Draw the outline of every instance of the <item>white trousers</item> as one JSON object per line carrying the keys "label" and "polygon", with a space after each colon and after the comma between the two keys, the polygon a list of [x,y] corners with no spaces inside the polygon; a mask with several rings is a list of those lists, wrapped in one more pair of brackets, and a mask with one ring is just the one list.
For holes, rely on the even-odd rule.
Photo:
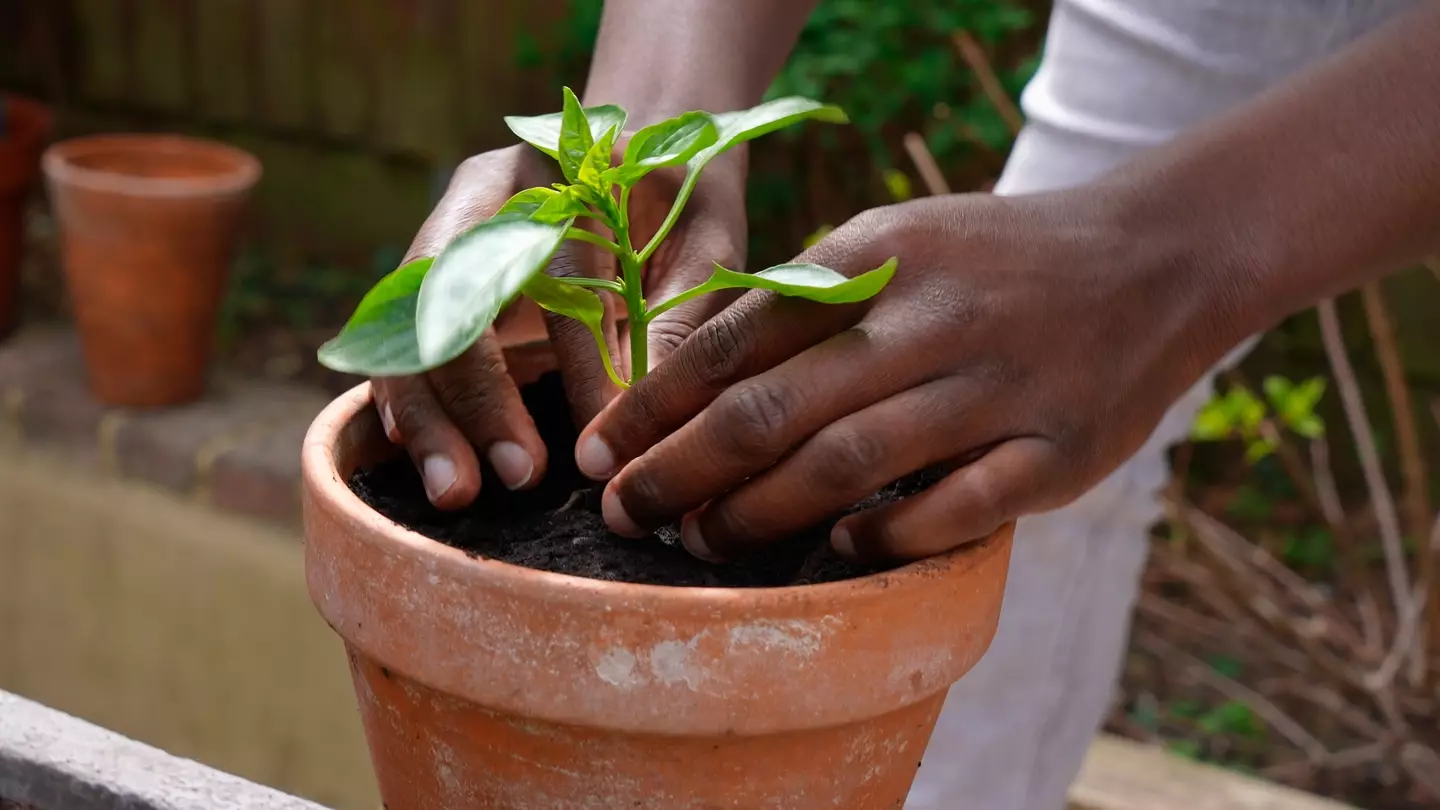
{"label": "white trousers", "polygon": [[[1195,413],[1211,394],[1211,379],[1205,379],[1176,403],[1140,453],[1070,507],[1020,520],[998,634],[986,658],[950,692],[906,806],[907,810],[1064,810],[1069,787],[1112,700],[1152,526],[1161,516],[1159,496],[1169,477],[1166,449],[1184,438]],[[1041,67],[1021,98],[1029,123],[1018,140],[997,191],[1008,195],[1082,184],[1137,153],[1250,98],[1276,82],[1339,49],[1420,0],[1056,0]],[[1237,361],[1249,343],[1228,358]]]}

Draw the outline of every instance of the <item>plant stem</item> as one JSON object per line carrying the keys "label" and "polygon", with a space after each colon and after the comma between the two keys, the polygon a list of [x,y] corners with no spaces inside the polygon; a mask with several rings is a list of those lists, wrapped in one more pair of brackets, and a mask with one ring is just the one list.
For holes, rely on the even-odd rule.
{"label": "plant stem", "polygon": [[645,314],[645,318],[648,322],[669,309],[687,302],[712,291],[708,284],[703,284],[677,294],[648,310]]}
{"label": "plant stem", "polygon": [[[665,219],[655,234],[638,256],[641,266],[650,259],[678,220],[680,215],[694,190],[700,173],[699,168],[687,169],[687,174]],[[622,195],[622,211],[624,198]]]}
{"label": "plant stem", "polygon": [[[629,383],[633,384],[644,376],[648,369],[648,330],[643,293],[643,267],[647,257],[643,252],[637,256],[634,250],[629,231],[628,204],[631,187],[621,188],[616,234],[621,250],[619,254],[623,287],[623,298],[626,306],[630,337],[631,371]],[[663,235],[663,230],[657,234],[657,239]]]}

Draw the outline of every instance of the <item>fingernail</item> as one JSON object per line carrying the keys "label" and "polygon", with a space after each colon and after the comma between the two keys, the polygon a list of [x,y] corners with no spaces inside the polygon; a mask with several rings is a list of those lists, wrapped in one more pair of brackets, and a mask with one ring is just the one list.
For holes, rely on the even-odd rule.
{"label": "fingernail", "polygon": [[454,465],[448,457],[441,455],[432,455],[424,458],[422,465],[423,480],[427,494],[432,502],[436,501],[445,495],[454,484],[456,480],[456,473]]}
{"label": "fingernail", "polygon": [[581,442],[576,452],[576,462],[581,472],[591,479],[602,480],[610,477],[614,474],[615,460],[613,453],[606,443],[597,436],[592,435]]}
{"label": "fingernail", "polygon": [[832,529],[831,538],[831,545],[839,556],[852,560],[855,556],[855,551],[853,539],[849,531],[842,525],[837,525]]}
{"label": "fingernail", "polygon": [[380,412],[380,416],[383,428],[388,439],[392,442],[399,443],[401,439],[395,424],[393,413],[390,404],[387,402],[382,405]]}
{"label": "fingernail", "polygon": [[723,559],[712,552],[706,543],[699,527],[699,519],[693,514],[689,514],[682,520],[681,533],[681,542],[683,547],[693,556],[704,561],[712,563],[722,563]]}
{"label": "fingernail", "polygon": [[491,445],[487,453],[489,462],[507,488],[515,491],[528,484],[534,471],[534,463],[532,457],[520,446],[514,442],[502,441]]}
{"label": "fingernail", "polygon": [[607,487],[602,496],[602,516],[613,533],[626,537],[637,538],[644,537],[647,533],[643,530],[629,517],[621,503],[618,495],[612,487]]}

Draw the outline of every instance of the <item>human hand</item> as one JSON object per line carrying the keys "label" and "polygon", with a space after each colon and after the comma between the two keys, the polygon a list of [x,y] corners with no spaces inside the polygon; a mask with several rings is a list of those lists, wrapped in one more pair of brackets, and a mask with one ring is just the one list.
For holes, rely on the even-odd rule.
{"label": "human hand", "polygon": [[634,536],[682,517],[682,540],[693,555],[712,560],[736,558],[835,514],[909,473],[949,462],[960,466],[922,494],[844,518],[835,527],[831,542],[841,554],[871,561],[927,557],[985,536],[1017,516],[1062,506],[1085,492],[1137,450],[1174,400],[1243,335],[1228,304],[1238,297],[1211,273],[1187,266],[1174,240],[1130,228],[1128,214],[1097,191],[1018,198],[975,195],[935,197],[865,212],[799,257],[853,275],[897,255],[900,271],[880,295],[859,305],[827,306],[752,291],[693,334],[668,361],[615,400],[581,434],[576,457],[587,476],[610,479],[602,501],[607,523],[618,533]]}
{"label": "human hand", "polygon": [[[460,508],[472,502],[482,486],[478,447],[505,486],[515,490],[536,485],[544,475],[549,455],[506,367],[501,347],[492,328],[459,358],[424,375],[372,379],[375,402],[389,440],[405,447],[419,469],[432,504],[444,509]],[[659,302],[708,278],[713,260],[735,267],[743,266],[746,231],[743,203],[743,155],[728,155],[713,162],[701,178],[679,222],[648,264],[645,281],[646,298]],[[454,238],[495,213],[513,194],[524,188],[550,185],[552,167],[526,145],[477,154],[458,168],[446,193],[416,236],[404,261],[437,254]],[[546,323],[577,424],[587,423],[618,391],[606,375],[592,335],[575,320],[547,314]],[[706,296],[665,312],[649,325],[651,365],[661,362],[690,332],[734,298]],[[630,199],[631,225],[637,239],[649,239],[664,219],[684,175],[662,169],[637,184]],[[558,252],[548,271],[552,274],[615,278],[614,257],[585,243],[571,241]],[[617,329],[614,302],[603,296],[607,309],[605,329],[608,346],[617,347],[617,365],[629,361],[627,330]]]}

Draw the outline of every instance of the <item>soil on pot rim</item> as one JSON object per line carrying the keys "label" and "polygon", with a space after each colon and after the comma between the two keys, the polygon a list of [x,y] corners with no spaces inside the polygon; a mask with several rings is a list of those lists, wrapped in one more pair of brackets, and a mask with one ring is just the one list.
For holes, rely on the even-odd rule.
{"label": "soil on pot rim", "polygon": [[[647,539],[634,540],[609,533],[599,512],[600,488],[580,474],[574,465],[573,448],[577,437],[557,374],[550,373],[521,392],[550,450],[549,469],[540,486],[524,492],[508,492],[487,467],[480,497],[468,509],[452,512],[437,511],[429,502],[413,463],[403,454],[373,468],[355,472],[350,487],[368,505],[402,526],[478,557],[493,559],[529,568],[601,580],[672,586],[731,587],[775,587],[839,581],[867,575],[884,569],[859,566],[839,558],[828,545],[832,520],[810,528],[749,558],[718,566],[693,558],[680,546],[678,526],[666,527]],[[939,477],[934,470],[895,483],[857,505],[855,511],[920,491]]]}

